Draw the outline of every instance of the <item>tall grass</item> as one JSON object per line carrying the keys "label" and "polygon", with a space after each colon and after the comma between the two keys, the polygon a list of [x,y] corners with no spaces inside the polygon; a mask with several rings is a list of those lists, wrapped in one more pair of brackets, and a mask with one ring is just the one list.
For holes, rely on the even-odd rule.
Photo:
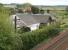
{"label": "tall grass", "polygon": [[9,16],[10,18],[9,14],[11,10],[10,10],[7,8],[2,7],[0,10],[0,50],[21,50],[22,46],[21,43],[22,45],[22,41],[18,34],[14,33],[11,31],[11,27],[9,21]]}

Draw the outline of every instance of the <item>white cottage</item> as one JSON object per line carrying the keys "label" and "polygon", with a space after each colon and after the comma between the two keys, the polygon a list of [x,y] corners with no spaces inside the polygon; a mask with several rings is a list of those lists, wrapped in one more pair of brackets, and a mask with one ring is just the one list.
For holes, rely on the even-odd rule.
{"label": "white cottage", "polygon": [[13,25],[15,21],[14,21],[16,16],[17,20],[16,21],[17,28],[19,28],[25,26],[30,28],[31,30],[32,31],[38,29],[40,25],[40,23],[48,23],[49,21],[49,17],[51,17],[51,15],[49,14],[43,14],[45,15],[41,14],[25,14],[17,13],[17,14],[10,16],[12,17]]}

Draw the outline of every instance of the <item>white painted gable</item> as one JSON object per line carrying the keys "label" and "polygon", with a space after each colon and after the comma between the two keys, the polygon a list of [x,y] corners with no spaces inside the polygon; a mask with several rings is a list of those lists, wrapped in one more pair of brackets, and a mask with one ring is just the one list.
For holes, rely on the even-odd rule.
{"label": "white painted gable", "polygon": [[30,27],[31,31],[35,30],[39,28],[40,23],[36,23],[38,24],[32,24]]}

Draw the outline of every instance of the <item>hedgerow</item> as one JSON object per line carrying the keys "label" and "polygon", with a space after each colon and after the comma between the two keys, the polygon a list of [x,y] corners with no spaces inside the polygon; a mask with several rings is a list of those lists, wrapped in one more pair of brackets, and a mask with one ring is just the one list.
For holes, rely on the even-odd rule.
{"label": "hedgerow", "polygon": [[44,40],[50,38],[48,37],[52,37],[58,34],[59,31],[60,33],[59,25],[51,25],[46,27],[45,27],[42,29],[37,30],[32,32],[28,32],[21,35],[22,40],[23,44],[21,45],[23,45],[22,50],[29,50],[33,47],[38,44]]}

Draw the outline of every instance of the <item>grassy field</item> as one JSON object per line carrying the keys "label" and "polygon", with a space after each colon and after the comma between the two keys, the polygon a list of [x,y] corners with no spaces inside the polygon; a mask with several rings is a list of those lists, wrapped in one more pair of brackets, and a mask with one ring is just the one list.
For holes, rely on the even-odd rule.
{"label": "grassy field", "polygon": [[55,11],[51,13],[54,14],[56,18],[57,21],[61,23],[61,27],[68,28],[68,13],[66,11],[58,10],[60,11]]}

